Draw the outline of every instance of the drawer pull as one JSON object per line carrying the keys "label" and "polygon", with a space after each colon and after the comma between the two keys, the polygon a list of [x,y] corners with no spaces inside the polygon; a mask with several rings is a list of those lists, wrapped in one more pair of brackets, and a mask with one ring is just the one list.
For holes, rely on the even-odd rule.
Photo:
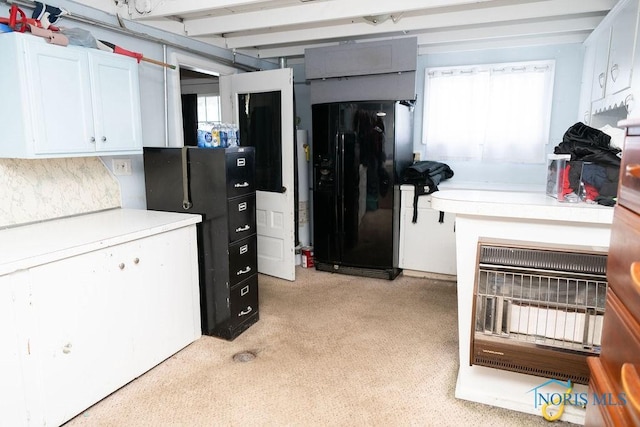
{"label": "drawer pull", "polygon": [[245,269],[241,270],[240,270],[236,273],[238,277],[239,276],[248,273],[251,271],[251,267],[249,266],[248,265]]}
{"label": "drawer pull", "polygon": [[245,158],[242,157],[237,159],[236,163],[238,167],[242,167],[245,166],[246,163]]}
{"label": "drawer pull", "polygon": [[640,291],[640,262],[636,261],[631,264],[630,269],[630,273],[633,283],[638,291]]}
{"label": "drawer pull", "polygon": [[605,80],[606,76],[604,72],[602,73],[600,73],[598,77],[598,81],[600,88],[604,88]]}
{"label": "drawer pull", "polygon": [[640,374],[637,366],[631,363],[624,363],[621,369],[621,378],[622,386],[628,401],[632,404],[636,411],[640,411]]}
{"label": "drawer pull", "polygon": [[245,188],[249,186],[249,183],[245,181],[246,182],[238,183],[234,184],[234,187],[237,188]]}
{"label": "drawer pull", "polygon": [[247,208],[247,202],[243,202],[238,204],[238,211],[241,212],[246,210]]}
{"label": "drawer pull", "polygon": [[627,165],[625,169],[626,175],[632,177],[636,178],[640,178],[640,164],[635,164],[631,165]]}
{"label": "drawer pull", "polygon": [[248,244],[247,244],[240,247],[239,252],[240,255],[244,254],[248,252]]}
{"label": "drawer pull", "polygon": [[252,312],[252,308],[251,306],[247,306],[247,309],[242,311],[238,314],[238,317],[241,317],[248,314]]}
{"label": "drawer pull", "polygon": [[68,343],[64,346],[63,347],[62,352],[65,354],[69,354],[71,352],[72,344],[70,343]]}
{"label": "drawer pull", "polygon": [[236,233],[246,231],[250,229],[251,228],[248,224],[244,226],[236,228],[235,231]]}

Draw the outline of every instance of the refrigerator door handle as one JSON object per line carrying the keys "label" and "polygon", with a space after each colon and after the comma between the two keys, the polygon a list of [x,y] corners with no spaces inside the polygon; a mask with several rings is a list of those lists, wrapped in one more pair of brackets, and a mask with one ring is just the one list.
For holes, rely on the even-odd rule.
{"label": "refrigerator door handle", "polygon": [[181,151],[182,163],[182,175],[183,197],[183,209],[188,210],[193,206],[189,196],[189,187],[188,160],[188,147],[182,147]]}

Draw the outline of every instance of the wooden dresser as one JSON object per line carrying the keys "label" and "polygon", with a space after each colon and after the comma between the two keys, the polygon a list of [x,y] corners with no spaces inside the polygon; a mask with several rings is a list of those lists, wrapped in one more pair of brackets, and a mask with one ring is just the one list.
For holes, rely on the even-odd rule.
{"label": "wooden dresser", "polygon": [[607,266],[608,289],[601,352],[600,357],[589,357],[588,362],[590,370],[589,396],[585,422],[585,426],[640,426],[640,119],[621,121],[620,126],[626,128],[626,136],[622,159],[618,203],[615,208]]}

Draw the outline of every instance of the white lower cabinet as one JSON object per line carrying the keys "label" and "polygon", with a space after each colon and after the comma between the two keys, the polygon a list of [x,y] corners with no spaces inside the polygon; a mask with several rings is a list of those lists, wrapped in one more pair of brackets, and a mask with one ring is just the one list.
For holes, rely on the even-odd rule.
{"label": "white lower cabinet", "polygon": [[431,195],[425,195],[419,196],[418,203],[417,221],[413,224],[413,202],[414,188],[405,184],[401,189],[400,240],[399,247],[399,268],[427,273],[432,273],[448,275],[456,275],[455,217],[453,213],[444,213],[431,209],[430,205]]}
{"label": "white lower cabinet", "polygon": [[[0,333],[5,340],[17,340],[18,355],[8,354],[10,365],[19,365],[24,374],[23,389],[27,416],[10,425],[60,425],[178,351],[200,336],[196,230],[192,225],[30,268],[20,286],[9,287],[0,281],[1,302],[10,301],[16,316],[2,310],[0,319],[10,323],[17,317],[21,328],[9,327],[9,331],[21,330],[16,339],[3,327]],[[6,293],[18,287],[23,289],[15,302]]]}

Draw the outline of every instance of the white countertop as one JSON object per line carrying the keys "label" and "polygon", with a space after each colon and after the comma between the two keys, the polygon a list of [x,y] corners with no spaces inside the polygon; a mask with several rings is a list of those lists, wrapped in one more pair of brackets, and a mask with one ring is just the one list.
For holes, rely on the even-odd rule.
{"label": "white countertop", "polygon": [[10,228],[0,229],[0,276],[20,270],[99,249],[108,247],[201,222],[201,215],[131,209],[112,209],[104,211],[45,221]]}
{"label": "white countertop", "polygon": [[516,219],[530,219],[550,221],[563,221],[583,223],[606,224],[612,224],[614,208],[610,207],[582,202],[576,203],[560,202],[542,192],[467,190],[446,189],[431,193],[431,209],[458,214],[509,218]]}

